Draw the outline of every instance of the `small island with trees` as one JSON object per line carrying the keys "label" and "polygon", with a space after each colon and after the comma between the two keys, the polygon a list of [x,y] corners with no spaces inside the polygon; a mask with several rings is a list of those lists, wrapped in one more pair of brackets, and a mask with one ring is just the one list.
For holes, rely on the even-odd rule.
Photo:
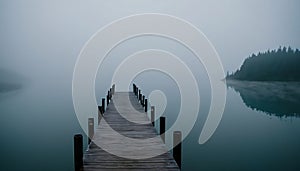
{"label": "small island with trees", "polygon": [[231,74],[227,74],[226,79],[227,86],[233,88],[240,96],[246,106],[254,110],[261,111],[269,115],[274,115],[278,117],[300,117],[300,51],[297,49],[293,49],[289,47],[279,47],[278,49],[259,53],[257,54],[253,54],[244,61],[240,69]]}
{"label": "small island with trees", "polygon": [[264,52],[263,53],[253,54],[249,57],[245,59],[242,65],[238,70],[231,74],[227,74],[226,79],[229,80],[253,81],[286,81],[288,82],[293,81],[300,82],[300,53],[299,49],[293,49],[290,47],[279,47],[278,49]]}

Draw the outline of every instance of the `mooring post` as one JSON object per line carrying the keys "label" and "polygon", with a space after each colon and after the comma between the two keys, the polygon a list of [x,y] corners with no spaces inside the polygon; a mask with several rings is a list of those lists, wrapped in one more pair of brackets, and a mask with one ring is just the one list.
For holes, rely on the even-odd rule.
{"label": "mooring post", "polygon": [[141,90],[139,90],[139,92],[138,96],[140,103],[141,101]]}
{"label": "mooring post", "polygon": [[142,94],[139,94],[139,101],[141,105],[142,103]]}
{"label": "mooring post", "polygon": [[98,106],[98,110],[102,115],[102,110],[101,112],[102,108],[101,110],[102,106]]}
{"label": "mooring post", "polygon": [[113,84],[112,87],[112,94],[115,94],[115,84]]}
{"label": "mooring post", "polygon": [[103,110],[103,106],[98,106],[98,108],[100,112],[101,116],[102,115],[104,114]]}
{"label": "mooring post", "polygon": [[105,111],[105,98],[102,98],[102,104],[103,114]]}
{"label": "mooring post", "polygon": [[107,107],[110,101],[110,91],[107,92],[107,98],[106,96],[107,101],[106,99],[107,103]]}
{"label": "mooring post", "polygon": [[154,125],[155,112],[155,107],[153,106],[151,106],[151,122],[154,127],[155,123]]}
{"label": "mooring post", "polygon": [[81,134],[78,134],[74,135],[74,163],[75,171],[81,171],[83,167],[83,136]]}
{"label": "mooring post", "polygon": [[94,133],[94,118],[88,118],[88,144],[92,143],[91,142],[92,137],[93,139]]}
{"label": "mooring post", "polygon": [[102,112],[101,109],[102,111],[102,106],[98,106],[98,124],[99,126],[102,116]]}
{"label": "mooring post", "polygon": [[107,95],[106,98],[106,103],[108,107],[109,101],[109,95]]}
{"label": "mooring post", "polygon": [[164,117],[160,117],[160,134],[163,141],[165,144],[165,133],[164,135],[165,131],[166,123],[166,118]]}
{"label": "mooring post", "polygon": [[104,112],[104,108],[105,107],[101,106],[101,113],[103,116]]}
{"label": "mooring post", "polygon": [[181,165],[182,151],[182,142],[181,144],[182,139],[182,135],[181,131],[174,131],[173,134],[173,156],[179,168],[181,169]]}
{"label": "mooring post", "polygon": [[109,93],[109,100],[111,100],[112,96],[112,88],[110,88]]}
{"label": "mooring post", "polygon": [[133,91],[135,95],[136,93],[136,86],[137,85],[133,84]]}
{"label": "mooring post", "polygon": [[145,96],[143,94],[142,101],[142,105],[144,108],[145,104]]}
{"label": "mooring post", "polygon": [[138,87],[136,87],[136,94],[135,94],[138,99],[138,90],[139,92]]}
{"label": "mooring post", "polygon": [[148,106],[148,101],[149,100],[145,99],[145,105],[144,103],[145,107],[145,111],[147,114]]}

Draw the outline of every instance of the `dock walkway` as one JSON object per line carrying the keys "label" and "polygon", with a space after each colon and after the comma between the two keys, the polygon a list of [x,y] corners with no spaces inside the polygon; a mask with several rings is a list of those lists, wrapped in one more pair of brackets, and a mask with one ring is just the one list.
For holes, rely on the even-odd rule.
{"label": "dock walkway", "polygon": [[[164,143],[154,128],[142,106],[133,92],[115,92],[102,117],[100,123],[95,130],[92,142],[87,150],[83,153],[83,170],[86,171],[97,171],[95,170],[106,171],[116,170],[125,171],[129,170],[162,171],[176,171],[180,170],[178,166],[169,151],[167,151]],[[112,133],[112,129],[116,131],[121,135],[132,138],[145,140],[143,144],[139,143],[135,144],[128,144],[128,148],[123,146],[126,144],[126,137],[124,141],[120,141],[120,137]],[[128,155],[137,157],[144,154],[148,154],[150,152],[160,152],[161,155],[154,157],[143,159],[130,159],[123,157],[118,157]],[[119,155],[117,156],[109,153],[96,145],[97,144],[101,144],[101,146],[113,151]],[[138,147],[140,150],[133,149],[130,147]],[[145,124],[134,123],[136,122],[143,123]]]}

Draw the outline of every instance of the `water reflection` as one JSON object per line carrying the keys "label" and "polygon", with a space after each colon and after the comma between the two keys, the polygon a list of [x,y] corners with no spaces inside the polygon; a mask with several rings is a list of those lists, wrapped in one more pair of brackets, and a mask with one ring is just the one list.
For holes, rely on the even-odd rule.
{"label": "water reflection", "polygon": [[227,86],[233,88],[237,92],[238,92],[246,106],[254,110],[262,111],[269,115],[273,115],[279,117],[300,117],[300,82],[255,82],[245,81],[227,80]]}

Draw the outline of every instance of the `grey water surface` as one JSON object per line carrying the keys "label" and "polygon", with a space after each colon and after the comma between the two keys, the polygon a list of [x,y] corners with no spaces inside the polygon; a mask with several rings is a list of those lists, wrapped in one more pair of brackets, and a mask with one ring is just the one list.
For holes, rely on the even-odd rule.
{"label": "grey water surface", "polygon": [[[268,170],[279,171],[284,170],[295,171],[300,169],[299,161],[300,155],[300,135],[299,105],[290,102],[298,103],[299,99],[294,93],[292,97],[285,96],[281,101],[271,100],[265,98],[272,98],[269,91],[251,92],[253,85],[240,83],[234,83],[228,88],[227,103],[221,123],[215,133],[209,141],[202,145],[198,144],[198,139],[210,105],[210,92],[210,88],[206,86],[201,87],[201,102],[198,120],[190,134],[183,142],[183,161],[182,170],[200,170],[207,171],[230,170]],[[73,170],[73,134],[78,133],[83,133],[78,123],[73,108],[71,92],[67,87],[60,89],[44,89],[47,83],[33,83],[29,86],[19,89],[17,93],[0,101],[1,117],[0,123],[1,133],[1,144],[0,148],[1,156],[1,170],[9,171],[26,170],[42,170],[46,171],[55,170]],[[143,85],[145,94],[150,92],[153,88],[160,89],[165,93],[168,100],[168,104],[164,114],[167,118],[167,128],[173,124],[178,114],[180,101],[180,93],[174,82],[166,76],[159,76],[156,82]],[[275,94],[289,94],[283,90],[278,85]],[[135,81],[142,86],[140,77],[147,78],[150,73],[137,77]],[[279,106],[285,101],[289,102],[292,107]],[[256,88],[265,89],[259,83]],[[273,104],[278,107],[270,108]],[[293,86],[294,91],[299,91]],[[291,111],[294,115],[288,115]],[[271,87],[277,85],[272,83]]]}

